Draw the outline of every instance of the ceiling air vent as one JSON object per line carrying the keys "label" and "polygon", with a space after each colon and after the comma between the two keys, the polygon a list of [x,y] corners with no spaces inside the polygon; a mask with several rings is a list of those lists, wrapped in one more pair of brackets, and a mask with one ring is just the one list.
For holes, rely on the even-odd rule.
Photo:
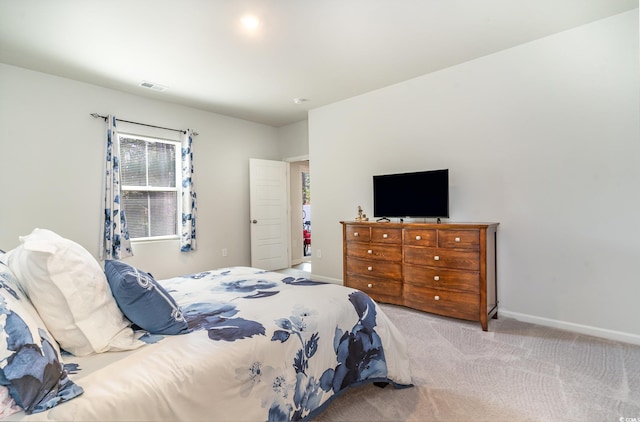
{"label": "ceiling air vent", "polygon": [[168,88],[167,87],[154,83],[146,81],[142,81],[139,85],[139,86],[156,91],[157,91],[161,92],[166,90]]}

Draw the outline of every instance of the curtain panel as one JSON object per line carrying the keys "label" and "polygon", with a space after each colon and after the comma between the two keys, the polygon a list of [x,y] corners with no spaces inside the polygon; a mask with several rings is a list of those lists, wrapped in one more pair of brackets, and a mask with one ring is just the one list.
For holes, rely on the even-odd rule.
{"label": "curtain panel", "polygon": [[130,239],[127,227],[125,213],[121,206],[120,171],[120,148],[116,124],[116,116],[108,115],[107,120],[106,147],[106,156],[104,176],[104,188],[103,239],[100,250],[100,259],[110,260],[113,259],[117,260],[131,256],[133,256]]}
{"label": "curtain panel", "polygon": [[182,214],[181,227],[180,248],[182,252],[186,252],[196,250],[196,225],[197,203],[193,177],[194,176],[193,155],[192,142],[193,144],[193,130],[187,129],[182,137],[181,144],[182,192]]}

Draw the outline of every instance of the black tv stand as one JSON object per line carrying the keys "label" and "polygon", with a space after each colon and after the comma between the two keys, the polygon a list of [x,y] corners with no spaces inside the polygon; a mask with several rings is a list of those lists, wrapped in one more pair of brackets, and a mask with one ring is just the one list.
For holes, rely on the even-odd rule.
{"label": "black tv stand", "polygon": [[392,221],[390,219],[386,217],[383,217],[378,219],[377,218],[376,222],[388,222]]}

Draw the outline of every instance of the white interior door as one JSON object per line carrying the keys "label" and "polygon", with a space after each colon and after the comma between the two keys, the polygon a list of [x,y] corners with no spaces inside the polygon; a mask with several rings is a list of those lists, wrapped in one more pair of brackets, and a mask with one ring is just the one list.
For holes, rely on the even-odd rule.
{"label": "white interior door", "polygon": [[289,164],[285,162],[256,159],[250,159],[250,214],[251,236],[251,266],[267,270],[275,270],[289,267],[288,241],[289,237],[288,200],[288,172]]}

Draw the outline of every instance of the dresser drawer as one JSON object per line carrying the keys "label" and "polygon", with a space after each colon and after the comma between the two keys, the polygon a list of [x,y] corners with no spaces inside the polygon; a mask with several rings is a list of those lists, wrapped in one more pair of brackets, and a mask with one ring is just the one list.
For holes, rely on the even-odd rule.
{"label": "dresser drawer", "polygon": [[404,234],[404,244],[406,245],[429,246],[433,247],[437,246],[437,230],[433,229],[405,229]]}
{"label": "dresser drawer", "polygon": [[480,234],[478,230],[438,230],[438,247],[445,248],[465,249],[478,251],[480,248]]}
{"label": "dresser drawer", "polygon": [[449,268],[466,270],[479,271],[480,267],[479,253],[474,251],[465,251],[435,248],[427,248],[411,246],[404,247],[404,263],[415,264],[428,266]]}
{"label": "dresser drawer", "polygon": [[351,258],[347,260],[347,274],[383,278],[393,280],[402,280],[402,266],[401,262],[390,262],[378,260],[368,260],[356,258]]}
{"label": "dresser drawer", "polygon": [[370,242],[370,230],[369,226],[348,225],[346,228],[346,241],[353,241]]}
{"label": "dresser drawer", "polygon": [[402,285],[400,281],[392,281],[388,279],[384,279],[360,276],[361,275],[348,275],[346,283],[346,286],[360,290],[370,295],[375,298],[380,295],[385,296],[391,296],[399,298],[402,296]]}
{"label": "dresser drawer", "polygon": [[416,286],[411,284],[405,284],[403,288],[403,298],[408,306],[428,312],[453,317],[474,321],[478,321],[480,317],[480,306],[479,295],[470,293],[453,291]]}
{"label": "dresser drawer", "polygon": [[479,272],[473,271],[461,271],[429,267],[424,267],[407,264],[404,269],[404,282],[423,287],[449,289],[453,290],[466,291],[477,294],[479,293],[480,279]]}
{"label": "dresser drawer", "polygon": [[401,245],[374,244],[372,243],[349,242],[347,245],[347,255],[351,257],[356,257],[365,259],[374,258],[387,261],[395,261],[400,262],[402,259],[402,249]]}
{"label": "dresser drawer", "polygon": [[385,243],[402,244],[402,230],[398,228],[372,227],[371,230],[371,242],[381,243]]}

